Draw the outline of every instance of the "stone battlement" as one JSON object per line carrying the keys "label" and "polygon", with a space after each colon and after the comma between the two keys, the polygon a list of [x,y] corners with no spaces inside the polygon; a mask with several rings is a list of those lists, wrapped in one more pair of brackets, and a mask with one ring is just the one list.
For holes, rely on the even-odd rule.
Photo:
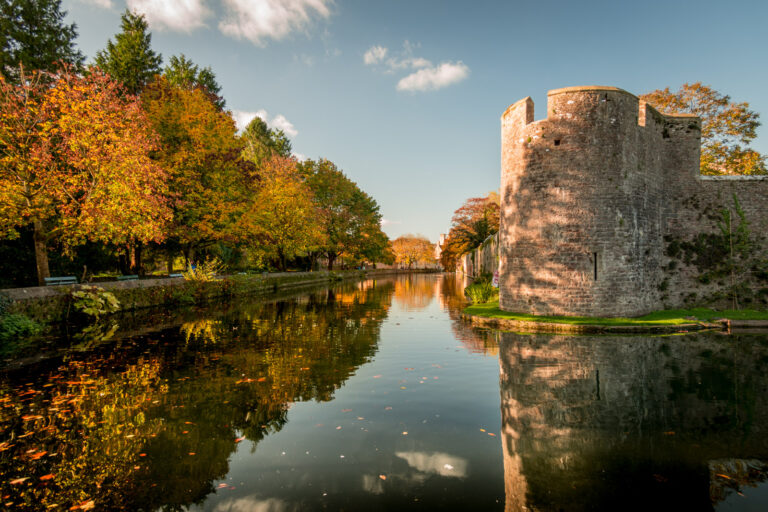
{"label": "stone battlement", "polygon": [[[764,177],[701,177],[699,173],[701,121],[693,115],[665,115],[627,91],[618,88],[589,86],[549,90],[546,118],[534,122],[534,102],[528,97],[513,104],[502,114],[502,202],[500,240],[501,305],[503,309],[548,314],[620,316],[642,314],[663,307],[662,281],[671,279],[666,273],[665,237],[687,235],[692,231],[713,229],[701,219],[703,204],[718,211],[736,194],[753,223],[764,223],[768,212],[768,180]],[[684,282],[678,279],[681,289],[688,290]],[[670,300],[668,305],[680,305],[677,300]]]}

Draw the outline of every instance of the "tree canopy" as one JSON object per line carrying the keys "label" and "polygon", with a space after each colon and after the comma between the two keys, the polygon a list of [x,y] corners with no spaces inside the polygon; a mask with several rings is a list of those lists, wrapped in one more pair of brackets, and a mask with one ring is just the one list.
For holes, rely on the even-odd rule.
{"label": "tree canopy", "polygon": [[328,267],[331,271],[338,256],[344,256],[354,261],[366,260],[375,262],[386,256],[388,247],[388,237],[380,230],[381,216],[378,205],[375,200],[363,191],[329,160],[314,161],[310,159],[298,164],[313,194],[327,239],[321,251],[328,258]]}
{"label": "tree canopy", "polygon": [[156,149],[156,140],[135,97],[121,95],[119,85],[106,75],[95,71],[84,76],[64,71],[45,81],[39,73],[22,77],[19,86],[0,80],[0,233],[8,237],[17,236],[19,227],[34,225],[39,282],[48,276],[46,243],[55,238],[67,249],[89,240],[110,243],[138,240],[142,241],[161,240],[164,236],[163,228],[169,217],[166,198],[166,173],[149,158],[149,152]]}
{"label": "tree canopy", "polygon": [[409,269],[416,265],[427,265],[435,262],[435,255],[434,257],[435,246],[425,237],[408,234],[397,238],[391,242],[391,248],[394,254],[396,263]]}
{"label": "tree canopy", "polygon": [[244,146],[244,157],[256,165],[260,165],[264,161],[273,156],[278,156],[286,158],[290,157],[292,153],[292,147],[291,143],[282,130],[276,130],[270,129],[265,121],[256,116],[246,127],[240,137]]}
{"label": "tree canopy", "polygon": [[105,49],[96,53],[95,62],[98,67],[123,85],[129,94],[139,94],[161,69],[162,57],[151,49],[151,35],[148,31],[148,25],[143,15],[126,10],[121,17],[121,32],[116,34],[114,43],[109,39]]}
{"label": "tree canopy", "polygon": [[220,95],[221,87],[216,80],[215,74],[210,67],[201,68],[195,64],[182,53],[178,56],[175,55],[170,58],[169,63],[166,67],[163,74],[166,79],[171,85],[184,88],[201,88],[208,93],[211,99],[219,108],[223,110],[225,106],[225,101]]}
{"label": "tree canopy", "polygon": [[37,70],[53,71],[63,64],[79,68],[84,60],[84,55],[74,46],[77,35],[76,25],[63,23],[67,11],[61,11],[60,0],[5,0],[0,5],[0,72],[7,79],[19,81],[19,65],[30,72]]}
{"label": "tree canopy", "polygon": [[499,195],[492,191],[487,197],[477,197],[468,199],[460,208],[455,211],[452,220],[452,224],[443,249],[441,253],[441,263],[446,270],[454,269],[458,256],[479,246],[490,236],[498,232],[500,220],[500,209],[497,201]]}
{"label": "tree canopy", "polygon": [[730,96],[722,94],[701,82],[691,84],[685,83],[678,91],[672,92],[669,87],[642,95],[641,99],[646,101],[665,114],[690,113],[699,116],[702,121],[702,132],[701,173],[709,175],[724,175],[765,174],[766,168],[765,157],[748,146],[755,139],[760,122],[758,113],[750,109],[747,102],[738,103],[731,100]]}

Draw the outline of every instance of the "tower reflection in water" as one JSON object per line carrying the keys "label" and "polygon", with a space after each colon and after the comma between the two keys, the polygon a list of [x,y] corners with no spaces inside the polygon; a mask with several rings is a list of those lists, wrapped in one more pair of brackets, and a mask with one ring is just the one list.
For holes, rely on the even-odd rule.
{"label": "tower reflection in water", "polygon": [[713,333],[665,337],[582,337],[496,333],[499,345],[502,431],[507,510],[710,510],[736,497],[766,479],[768,455],[768,396],[764,369],[768,358],[768,335],[730,336]]}

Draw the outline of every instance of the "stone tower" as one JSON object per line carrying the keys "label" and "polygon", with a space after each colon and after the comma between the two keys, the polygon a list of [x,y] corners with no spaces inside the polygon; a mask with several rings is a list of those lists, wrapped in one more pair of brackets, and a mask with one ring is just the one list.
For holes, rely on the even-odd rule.
{"label": "stone tower", "polygon": [[630,93],[614,87],[573,87],[548,91],[547,118],[534,122],[534,102],[528,97],[510,106],[502,115],[502,198],[500,240],[500,308],[543,315],[632,316],[660,309],[664,243],[669,218],[676,215],[676,195],[699,175],[701,120],[691,115],[662,115]]}

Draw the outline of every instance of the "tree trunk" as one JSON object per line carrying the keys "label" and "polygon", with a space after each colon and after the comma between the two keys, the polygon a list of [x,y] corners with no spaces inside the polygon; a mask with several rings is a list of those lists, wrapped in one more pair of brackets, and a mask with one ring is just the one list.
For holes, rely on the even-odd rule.
{"label": "tree trunk", "polygon": [[166,261],[167,267],[167,272],[169,275],[173,273],[173,265],[174,259],[173,255],[169,253],[167,256],[167,263]]}
{"label": "tree trunk", "polygon": [[285,255],[281,249],[278,249],[278,262],[279,268],[281,272],[285,272],[287,267]]}
{"label": "tree trunk", "polygon": [[136,265],[134,273],[143,276],[144,274],[143,263],[142,259],[143,251],[143,242],[137,242],[135,246],[135,263]]}
{"label": "tree trunk", "polygon": [[336,253],[327,252],[328,260],[328,271],[332,271],[333,269],[333,265],[336,258]]}
{"label": "tree trunk", "polygon": [[49,264],[48,260],[46,239],[42,222],[36,219],[33,223],[34,232],[33,235],[36,264],[38,279],[38,284],[41,286],[45,286],[45,278],[50,276]]}

